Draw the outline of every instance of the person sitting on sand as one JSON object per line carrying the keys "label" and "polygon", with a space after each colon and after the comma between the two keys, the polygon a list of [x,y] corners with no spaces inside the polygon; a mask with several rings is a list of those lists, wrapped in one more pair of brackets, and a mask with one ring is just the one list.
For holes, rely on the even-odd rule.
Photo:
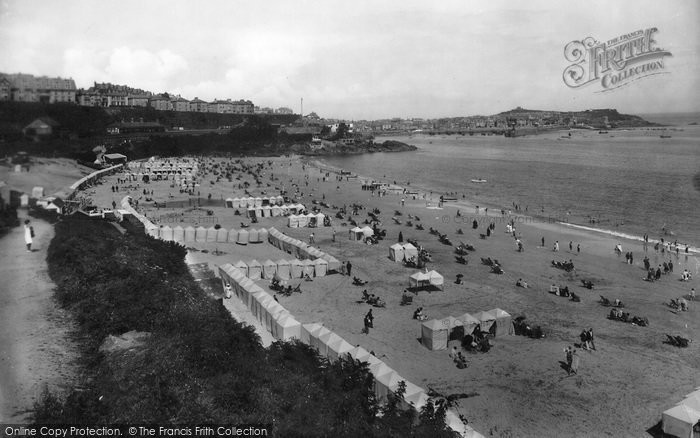
{"label": "person sitting on sand", "polygon": [[414,319],[421,321],[427,320],[428,316],[423,313],[423,307],[419,307],[414,311],[413,318]]}
{"label": "person sitting on sand", "polygon": [[516,286],[518,287],[527,288],[528,286],[527,282],[525,282],[521,279],[523,278],[519,278],[516,282]]}
{"label": "person sitting on sand", "polygon": [[678,299],[679,306],[681,311],[687,311],[688,309],[688,303],[685,298],[682,297]]}
{"label": "person sitting on sand", "polygon": [[457,361],[458,357],[458,350],[456,346],[453,346],[450,352],[449,356],[455,361]]}

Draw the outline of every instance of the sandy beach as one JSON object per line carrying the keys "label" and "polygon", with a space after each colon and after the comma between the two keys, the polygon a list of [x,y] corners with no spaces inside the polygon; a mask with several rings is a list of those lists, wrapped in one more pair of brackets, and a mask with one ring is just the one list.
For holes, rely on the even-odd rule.
{"label": "sandy beach", "polygon": [[[361,189],[360,179],[338,180],[336,174],[328,174],[295,158],[244,159],[244,164],[265,163],[258,188],[251,174],[237,172],[232,182],[216,181],[211,165],[229,160],[208,158],[197,189],[201,198],[222,199],[245,195],[242,184],[249,183],[248,191],[254,196],[279,194],[280,189],[310,209],[316,199],[336,207],[320,209],[334,218],[331,228],[288,228],[284,217],[263,218],[253,227],[273,227],[305,242],[313,231],[317,248],[353,265],[352,275],[370,281],[365,287],[352,286],[351,278],[337,274],[301,283],[302,293],[278,299],[301,323],[321,322],[351,343],[372,351],[409,381],[444,394],[468,393],[457,406],[476,430],[485,435],[508,437],[615,436],[642,436],[659,421],[663,410],[673,406],[700,384],[697,342],[684,350],[663,343],[668,333],[697,340],[700,330],[698,303],[691,302],[689,312],[673,312],[665,303],[698,288],[698,258],[657,253],[650,246],[647,253],[641,243],[532,219],[504,217],[490,208],[488,219],[467,200],[437,208],[436,198],[428,208],[421,196],[390,195],[379,197]],[[541,340],[518,336],[495,337],[489,353],[468,353],[469,367],[457,369],[446,351],[430,351],[420,343],[420,323],[411,317],[419,305],[431,319],[500,308],[514,316],[525,316],[530,326],[541,325],[547,336]],[[98,206],[107,207],[128,194],[139,201],[139,210],[160,225],[240,228],[241,222],[251,222],[230,208],[206,207],[212,214],[189,208],[189,197],[171,186],[171,181],[158,181],[112,192],[118,174],[86,192]],[[414,270],[389,260],[389,246],[397,242],[399,231],[405,239],[416,239],[434,258],[427,266],[445,276],[444,291],[418,292],[410,306],[400,306],[401,294]],[[189,243],[188,261],[216,266],[239,261],[289,258],[287,254],[267,244]],[[364,206],[353,218],[360,224],[371,210],[377,207],[387,238],[372,246],[349,240],[347,219],[334,219],[338,208],[355,203]],[[579,350],[581,364],[577,375],[568,376],[562,365],[565,347],[578,343],[581,330],[591,328],[595,331],[596,352]],[[607,319],[610,308],[599,304],[599,295],[623,301],[629,314],[647,317],[651,325],[644,327]],[[476,246],[466,266],[455,263],[454,247],[440,243],[428,230],[432,227],[448,235],[454,245],[462,241]],[[386,308],[374,308],[374,330],[362,335],[362,319],[370,306],[359,301],[363,287],[386,301]],[[675,271],[654,283],[642,281],[645,271],[641,262],[646,253],[653,266],[672,259]],[[580,304],[547,292],[551,284],[566,286],[582,298]],[[499,259],[506,273],[497,276],[480,262],[481,256]],[[513,236],[504,231],[509,219],[516,220],[516,231],[524,245],[524,252],[518,252]],[[635,255],[633,266],[612,251],[617,242]],[[551,261],[572,260],[577,268],[571,274],[551,266]],[[152,202],[180,201],[185,208],[155,208]],[[420,218],[424,231],[405,225],[409,214]],[[495,232],[486,240],[479,238],[490,221],[496,221]],[[679,282],[680,272],[686,268],[695,276],[691,282]],[[582,278],[595,283],[593,291],[581,287]],[[519,277],[530,283],[527,289],[514,286]],[[464,274],[463,285],[453,284],[457,274]],[[397,209],[402,225],[391,221]],[[472,229],[471,222],[477,216],[480,228]],[[555,241],[560,243],[560,252],[551,251]],[[267,280],[256,283],[269,291]],[[154,194],[143,195],[144,188]],[[234,312],[240,307],[228,305]]]}

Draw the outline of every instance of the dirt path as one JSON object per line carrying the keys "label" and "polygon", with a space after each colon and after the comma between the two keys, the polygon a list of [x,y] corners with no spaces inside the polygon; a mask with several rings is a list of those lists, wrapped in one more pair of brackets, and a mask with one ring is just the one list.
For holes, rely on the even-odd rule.
{"label": "dirt path", "polygon": [[69,338],[74,325],[66,312],[58,308],[52,297],[54,285],[48,276],[46,254],[49,243],[54,235],[53,227],[45,221],[31,219],[36,234],[32,253],[27,253],[23,238],[23,227],[16,228],[0,239],[0,422],[21,423],[27,421],[34,402],[46,387],[52,391],[60,390],[75,381],[77,348]]}

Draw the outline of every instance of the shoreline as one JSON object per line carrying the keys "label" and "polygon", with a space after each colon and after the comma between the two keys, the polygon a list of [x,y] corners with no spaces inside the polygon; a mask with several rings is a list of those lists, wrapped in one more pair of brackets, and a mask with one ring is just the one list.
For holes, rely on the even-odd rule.
{"label": "shoreline", "polygon": [[[517,224],[550,224],[560,226],[562,233],[567,228],[572,228],[627,240],[637,243],[644,242],[643,236],[572,222],[568,222],[549,216],[526,214],[519,212],[512,212],[505,215],[488,213],[480,214],[486,208],[499,213],[502,208],[491,203],[479,205],[480,213],[476,212],[476,203],[466,198],[459,199],[455,201],[448,201],[443,204],[442,209],[453,208],[462,212],[462,208],[472,216],[462,215],[461,224],[471,226],[471,222],[474,218],[479,222],[481,228],[483,218],[487,218],[491,221],[498,222],[509,222],[511,218]],[[419,192],[414,201],[421,199],[431,203],[439,203],[440,192],[421,186],[410,185],[411,191]],[[325,162],[321,158],[309,159],[304,157],[301,161],[310,166],[340,175],[342,171],[351,172]],[[689,246],[687,255],[700,255],[700,248],[689,243],[679,242],[680,253],[685,254],[685,247]],[[385,178],[377,178],[352,172],[349,176],[355,176],[358,180],[378,181],[387,182]],[[661,244],[661,240],[649,237],[648,245]],[[406,188],[398,180],[396,185]],[[452,222],[456,223],[455,216],[452,216]],[[406,195],[405,198],[410,198],[414,195]],[[448,193],[459,193],[457,192],[444,192]],[[665,239],[665,243],[671,242]],[[389,196],[400,196],[391,194]]]}

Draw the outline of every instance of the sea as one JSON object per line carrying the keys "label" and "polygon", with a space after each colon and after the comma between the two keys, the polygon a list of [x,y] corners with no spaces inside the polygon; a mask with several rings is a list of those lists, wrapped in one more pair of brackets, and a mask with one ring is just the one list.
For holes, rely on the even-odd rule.
{"label": "sea", "polygon": [[[677,241],[694,249],[700,248],[700,113],[677,113],[672,114],[640,114],[647,120],[664,126],[603,131],[577,129],[513,138],[491,135],[425,135],[420,133],[394,137],[377,137],[375,141],[396,140],[416,146],[418,151],[326,157],[322,160],[326,165],[347,170],[368,178],[439,195],[450,195],[484,207],[512,210],[519,205],[519,213],[558,220],[637,240],[646,233],[653,240]],[[486,183],[472,183],[471,179],[485,179]]]}

